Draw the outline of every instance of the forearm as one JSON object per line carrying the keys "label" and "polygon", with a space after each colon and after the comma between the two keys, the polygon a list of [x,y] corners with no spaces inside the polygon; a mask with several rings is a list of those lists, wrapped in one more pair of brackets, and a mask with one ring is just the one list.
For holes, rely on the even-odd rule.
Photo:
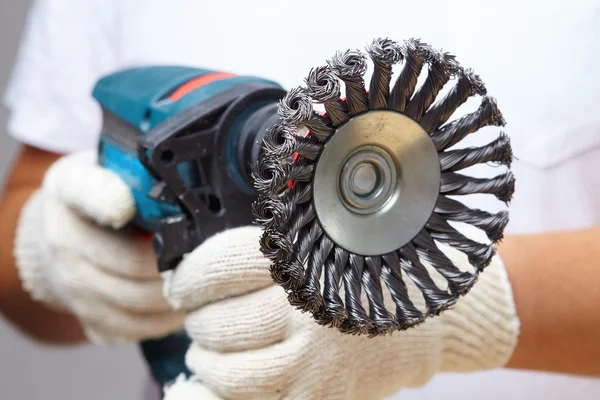
{"label": "forearm", "polygon": [[45,170],[59,156],[30,148],[25,148],[18,157],[13,171],[9,176],[0,200],[0,258],[0,309],[3,315],[21,331],[39,341],[57,344],[79,343],[86,339],[76,318],[70,315],[61,314],[48,309],[42,303],[32,300],[28,293],[23,290],[16,266],[13,254],[14,237],[21,208],[33,192],[40,186]]}
{"label": "forearm", "polygon": [[600,376],[600,313],[598,307],[600,300],[600,227],[585,230],[538,235],[519,235],[507,237],[499,247],[499,252],[505,263],[513,287],[517,310],[521,321],[521,332],[515,353],[508,365],[509,368],[524,369],[583,375]]}

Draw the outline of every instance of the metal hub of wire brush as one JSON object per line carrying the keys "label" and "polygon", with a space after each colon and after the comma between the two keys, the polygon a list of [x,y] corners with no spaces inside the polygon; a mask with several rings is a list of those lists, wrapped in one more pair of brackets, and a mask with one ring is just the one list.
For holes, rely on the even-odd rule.
{"label": "metal hub of wire brush", "polygon": [[[393,159],[383,148],[367,145],[356,150],[340,164],[340,169],[338,178],[339,184],[338,190],[341,199],[349,210],[362,214],[372,214],[379,210],[386,205],[393,195],[397,186],[396,177],[396,166]],[[315,190],[319,191],[316,181],[327,182],[331,175],[322,176],[322,174],[332,174],[331,168],[328,168],[328,164],[335,161],[339,162],[336,157],[339,153],[339,148],[332,148],[333,144],[329,143],[325,148],[321,158],[326,167],[321,169],[321,172],[316,172],[315,185]],[[331,210],[325,209],[324,217]]]}
{"label": "metal hub of wire brush", "polygon": [[315,168],[313,182],[313,198],[315,211],[323,229],[332,240],[347,251],[361,255],[371,256],[389,253],[401,248],[418,234],[430,217],[438,197],[440,182],[440,166],[437,151],[428,135],[418,123],[399,113],[391,111],[372,111],[355,117],[339,128],[324,146]]}
{"label": "metal hub of wire brush", "polygon": [[[477,277],[491,261],[508,220],[507,210],[493,213],[468,207],[454,197],[472,194],[488,194],[508,204],[514,191],[514,178],[511,172],[512,151],[507,135],[500,132],[497,139],[481,147],[454,148],[462,139],[485,127],[502,127],[506,124],[493,98],[488,96],[482,80],[471,70],[462,67],[452,55],[436,50],[416,39],[408,39],[401,44],[382,38],[373,41],[366,49],[373,64],[373,73],[368,87],[363,77],[367,69],[367,56],[357,49],[338,52],[323,66],[312,68],[305,80],[305,85],[291,89],[278,105],[280,121],[266,132],[262,145],[262,153],[252,175],[259,198],[252,206],[256,221],[263,229],[261,252],[271,260],[272,278],[286,290],[291,304],[310,313],[319,324],[335,327],[344,333],[378,335],[412,327],[450,307],[475,284]],[[498,175],[491,178],[477,178],[460,172],[474,165],[494,163]],[[454,227],[456,221],[482,230],[488,240],[479,243]],[[445,254],[442,244],[465,254],[472,268],[460,268]],[[480,106],[476,111],[452,118],[462,104],[472,97],[480,97]],[[324,105],[325,114],[315,112],[314,102]],[[399,68],[398,78],[392,83],[393,68]],[[446,85],[452,85],[443,97],[439,94]],[[417,85],[422,72],[426,74],[421,85]],[[340,94],[344,85],[345,97]]]}

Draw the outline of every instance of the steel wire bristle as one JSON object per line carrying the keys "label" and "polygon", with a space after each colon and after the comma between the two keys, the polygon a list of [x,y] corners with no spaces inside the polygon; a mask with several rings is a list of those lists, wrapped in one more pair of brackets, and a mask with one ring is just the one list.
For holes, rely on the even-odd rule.
{"label": "steel wire bristle", "polygon": [[474,73],[471,69],[460,69],[458,79],[456,84],[442,100],[432,106],[423,116],[420,121],[421,125],[429,134],[436,130],[447,121],[456,110],[472,96],[476,95],[485,96],[487,93],[487,89],[479,76]]}
{"label": "steel wire bristle", "polygon": [[265,230],[265,233],[261,236],[260,243],[260,247],[261,251],[265,256],[273,261],[277,265],[282,263],[291,261],[293,254],[292,255],[293,244],[288,239],[287,235],[281,233],[274,229],[272,230]]}
{"label": "steel wire bristle", "polygon": [[344,52],[338,52],[328,61],[328,65],[336,72],[340,79],[344,82],[346,90],[346,102],[349,110],[349,114],[352,116],[368,111],[369,107],[368,102],[368,98],[363,77],[367,69],[366,56],[358,50],[348,50]]}
{"label": "steel wire bristle", "polygon": [[480,270],[487,266],[495,254],[495,247],[490,245],[478,242],[468,238],[453,227],[444,219],[440,215],[433,213],[426,226],[429,230],[432,237],[433,238],[447,244],[452,247],[466,254],[470,262],[476,269]]}
{"label": "steel wire bristle", "polygon": [[255,223],[264,228],[269,230],[273,229],[280,230],[283,226],[284,222],[288,220],[291,215],[291,207],[289,207],[278,197],[261,195],[259,195],[259,200],[253,203],[252,207],[255,218]]}
{"label": "steel wire bristle", "polygon": [[[311,255],[323,233],[322,229],[318,221],[313,221],[299,231],[299,237],[294,249],[296,257],[291,263],[296,263],[302,267],[309,264]],[[290,303],[303,311],[316,312],[322,304],[322,300],[321,295],[313,297],[310,291],[306,289],[305,285],[288,292],[288,300]],[[305,270],[305,284],[307,279],[310,279],[308,269]],[[282,282],[276,281],[286,289],[288,289]]]}
{"label": "steel wire bristle", "polygon": [[294,240],[301,230],[309,225],[316,217],[312,204],[308,204],[294,208],[286,221],[282,223],[281,231],[285,232],[285,238],[279,242],[292,247],[283,250],[292,256],[277,259],[277,267],[275,270],[280,274],[276,279],[285,288],[289,290],[299,288],[304,282],[305,277],[303,265],[301,261],[301,254],[306,251],[298,245],[300,242]]}
{"label": "steel wire bristle", "polygon": [[381,276],[390,291],[392,299],[396,305],[396,315],[395,322],[402,331],[423,322],[425,316],[412,302],[408,294],[408,289],[402,278],[399,266],[395,265],[389,264],[390,256],[380,258],[383,262],[381,269]]}
{"label": "steel wire bristle", "polygon": [[404,41],[401,47],[401,51],[403,55],[404,65],[391,91],[389,105],[389,109],[400,112],[404,112],[406,105],[412,96],[417,85],[418,79],[425,62],[425,55],[430,51],[427,45],[423,44],[420,40],[412,38]]}
{"label": "steel wire bristle", "polygon": [[478,109],[474,112],[466,115],[443,126],[431,134],[431,138],[435,145],[438,151],[451,147],[459,142],[468,135],[473,133],[486,126],[504,126],[506,123],[501,112],[498,108],[495,99],[485,95]]}
{"label": "steel wire bristle", "polygon": [[[461,149],[450,149],[467,136],[485,127],[503,127],[506,123],[494,98],[489,96],[483,80],[471,69],[462,67],[452,54],[438,50],[418,39],[407,39],[400,45],[389,39],[377,38],[366,47],[366,55],[358,50],[337,51],[325,66],[312,68],[308,73],[303,86],[291,89],[279,104],[278,112],[281,121],[266,132],[261,156],[251,172],[259,196],[253,207],[255,222],[265,230],[260,240],[260,249],[271,262],[271,278],[287,291],[289,303],[304,312],[310,312],[317,323],[354,335],[379,336],[413,327],[451,307],[476,284],[478,277],[496,254],[496,243],[501,240],[509,220],[507,210],[493,213],[469,207],[449,197],[476,194],[490,195],[508,204],[514,194],[515,180],[510,168],[514,156],[507,133],[500,132],[497,138],[486,145]],[[441,176],[439,195],[433,211],[423,229],[407,244],[393,252],[376,256],[354,254],[338,245],[328,236],[315,212],[312,183],[319,158],[330,137],[353,117],[371,110],[388,110],[406,115],[419,123],[437,149]],[[476,178],[458,172],[478,164],[492,164],[508,168],[491,178]],[[449,222],[468,224],[484,232],[490,243],[481,243],[467,237]],[[449,246],[465,254],[474,271],[461,270],[443,251],[443,246]],[[475,96],[481,96],[481,103],[475,111],[455,119],[451,118],[466,101]],[[418,309],[407,286],[408,280],[412,281],[425,300],[425,310]],[[364,80],[368,58],[373,62],[373,72],[367,91]],[[439,287],[430,274],[429,266],[448,284],[446,289]],[[326,114],[316,113],[314,103],[323,104]],[[391,82],[395,66],[400,69],[396,82]],[[421,72],[428,73],[422,85],[417,87]],[[446,85],[453,85],[443,97],[438,95]],[[345,99],[340,98],[342,84],[346,89]],[[306,137],[299,134],[301,128],[309,129]],[[393,310],[386,308],[386,300],[390,300]]]}
{"label": "steel wire bristle", "polygon": [[509,215],[506,210],[502,210],[494,214],[482,210],[469,208],[463,204],[456,200],[451,199],[443,195],[439,195],[437,203],[434,212],[440,215],[440,217],[450,221],[465,223],[476,227],[483,230],[491,241],[496,242],[500,241],[503,237],[503,233],[509,221]]}
{"label": "steel wire bristle", "polygon": [[317,311],[322,324],[334,327],[339,327],[347,317],[346,309],[342,300],[339,294],[344,268],[346,267],[350,254],[341,248],[336,246],[330,256],[327,260],[325,266],[325,275],[323,293],[323,303],[322,308]]}
{"label": "steel wire bristle", "polygon": [[420,290],[423,293],[427,308],[428,314],[433,315],[438,314],[439,312],[448,308],[456,302],[456,298],[446,291],[439,288],[435,283],[427,270],[420,260],[417,252],[414,246],[409,243],[400,249],[398,253],[394,253],[387,256],[392,260],[398,263]]}
{"label": "steel wire bristle", "polygon": [[494,196],[504,203],[509,203],[514,192],[515,180],[514,175],[510,171],[493,178],[477,178],[456,173],[450,172],[444,172],[441,176],[441,186],[440,193],[448,195],[490,194]]}
{"label": "steel wire bristle", "polygon": [[288,142],[288,137],[292,128],[291,126],[282,123],[278,123],[267,129],[262,144],[262,150],[264,154],[272,158],[284,158],[283,154],[290,152],[291,143]]}
{"label": "steel wire bristle", "polygon": [[344,274],[343,278],[345,293],[345,300],[347,312],[347,319],[341,323],[340,328],[344,333],[355,334],[367,334],[371,328],[369,318],[366,311],[363,306],[361,297],[362,291],[362,280],[364,265],[364,258],[353,254],[349,254],[349,260],[348,265],[344,270]]}
{"label": "steel wire bristle", "polygon": [[413,242],[415,246],[417,253],[421,259],[430,264],[445,278],[448,283],[450,292],[456,295],[461,295],[468,292],[477,279],[477,276],[465,271],[458,269],[446,255],[439,248],[428,230],[424,229],[416,236]]}
{"label": "steel wire bristle", "polygon": [[318,67],[312,69],[305,81],[307,85],[309,94],[315,101],[324,105],[327,115],[331,121],[333,126],[336,127],[347,121],[350,117],[347,111],[347,107],[341,99],[340,84],[338,79],[331,68],[325,67]]}
{"label": "steel wire bristle", "polygon": [[369,307],[370,317],[373,322],[368,333],[373,336],[384,334],[391,333],[392,331],[405,325],[405,322],[399,323],[396,318],[385,306],[383,295],[383,290],[381,282],[382,276],[382,261],[381,257],[365,257],[365,271],[363,275],[363,286],[369,302]]}
{"label": "steel wire bristle", "polygon": [[294,156],[297,153],[306,158],[315,159],[323,148],[320,142],[313,136],[306,137],[300,136],[296,127],[283,123],[279,123],[267,129],[262,142],[262,149],[266,157],[273,159],[287,159]]}
{"label": "steel wire bristle", "polygon": [[392,66],[401,60],[402,54],[400,48],[397,43],[389,39],[384,39],[380,38],[375,40],[367,47],[367,51],[373,62],[374,66],[374,70],[371,79],[368,97],[370,110],[386,109],[388,105],[388,99],[392,74]]}
{"label": "steel wire bristle", "polygon": [[445,172],[462,170],[478,164],[487,163],[494,163],[510,167],[513,160],[512,150],[508,136],[502,131],[498,138],[484,146],[478,147],[471,147],[459,150],[445,151],[439,153],[440,159],[441,169]]}
{"label": "steel wire bristle", "polygon": [[286,179],[286,169],[281,165],[280,160],[266,155],[264,155],[253,165],[251,174],[254,182],[254,185],[258,192],[267,196],[267,197],[277,193],[281,190],[280,184]]}
{"label": "steel wire bristle", "polygon": [[311,135],[323,142],[334,132],[334,128],[330,125],[330,121],[323,116],[316,113],[313,105],[306,89],[301,87],[297,87],[290,90],[280,102],[278,110],[280,118],[286,123],[298,127],[304,126],[309,129]]}
{"label": "steel wire bristle", "polygon": [[334,243],[330,240],[328,236],[323,234],[320,237],[308,259],[306,266],[306,280],[304,286],[296,292],[296,298],[298,302],[304,304],[304,308],[310,310],[314,313],[318,313],[322,309],[324,302],[323,296],[321,293],[321,287],[320,280],[324,265],[334,247]]}
{"label": "steel wire bristle", "polygon": [[417,91],[409,102],[405,110],[405,114],[417,121],[419,121],[425,112],[434,101],[437,95],[448,81],[458,72],[460,68],[453,55],[432,49],[425,48],[425,58],[426,62],[429,66],[428,74],[424,83]]}
{"label": "steel wire bristle", "polygon": [[270,155],[273,159],[286,159],[294,156],[297,154],[307,159],[315,160],[322,150],[322,145],[319,140],[312,136],[304,137],[297,134],[296,128],[287,127],[281,123],[268,130],[263,141],[264,152]]}

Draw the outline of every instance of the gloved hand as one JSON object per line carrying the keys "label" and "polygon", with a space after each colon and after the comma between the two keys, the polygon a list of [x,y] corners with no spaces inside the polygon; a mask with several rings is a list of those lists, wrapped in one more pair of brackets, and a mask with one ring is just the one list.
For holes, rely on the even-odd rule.
{"label": "gloved hand", "polygon": [[[244,227],[222,233],[211,238],[189,255],[166,281],[165,293],[175,306],[189,311],[184,325],[194,341],[187,354],[187,364],[196,375],[188,381],[183,377],[166,389],[165,400],[218,399],[382,399],[406,387],[417,387],[425,384],[437,373],[447,371],[472,371],[502,367],[508,360],[516,343],[519,323],[515,310],[510,285],[501,260],[497,257],[481,276],[475,287],[450,310],[413,329],[378,338],[343,335],[334,330],[317,325],[308,314],[303,314],[289,305],[283,289],[273,284],[269,275],[269,263],[258,250],[259,228]],[[442,249],[454,262],[469,263],[464,255],[453,249]]]}
{"label": "gloved hand", "polygon": [[63,157],[50,167],[40,189],[34,193],[23,208],[17,229],[15,247],[15,258],[24,287],[34,298],[56,309],[72,313],[77,316],[90,340],[99,343],[119,343],[163,336],[183,327],[183,312],[174,311],[162,296],[162,283],[151,246],[147,240],[120,229],[133,217],[135,210],[133,197],[125,183],[115,174],[97,165],[95,152],[82,152]]}

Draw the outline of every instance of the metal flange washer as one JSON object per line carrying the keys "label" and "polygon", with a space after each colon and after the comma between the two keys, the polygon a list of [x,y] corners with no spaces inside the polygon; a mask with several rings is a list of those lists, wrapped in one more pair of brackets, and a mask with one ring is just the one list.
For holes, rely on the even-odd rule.
{"label": "metal flange washer", "polygon": [[422,230],[432,213],[439,195],[441,174],[439,157],[436,149],[429,136],[419,124],[401,113],[385,110],[374,110],[357,116],[342,125],[325,145],[316,165],[314,176],[313,198],[316,214],[324,230],[334,242],[351,253],[367,256],[387,254],[397,250],[409,242]]}

